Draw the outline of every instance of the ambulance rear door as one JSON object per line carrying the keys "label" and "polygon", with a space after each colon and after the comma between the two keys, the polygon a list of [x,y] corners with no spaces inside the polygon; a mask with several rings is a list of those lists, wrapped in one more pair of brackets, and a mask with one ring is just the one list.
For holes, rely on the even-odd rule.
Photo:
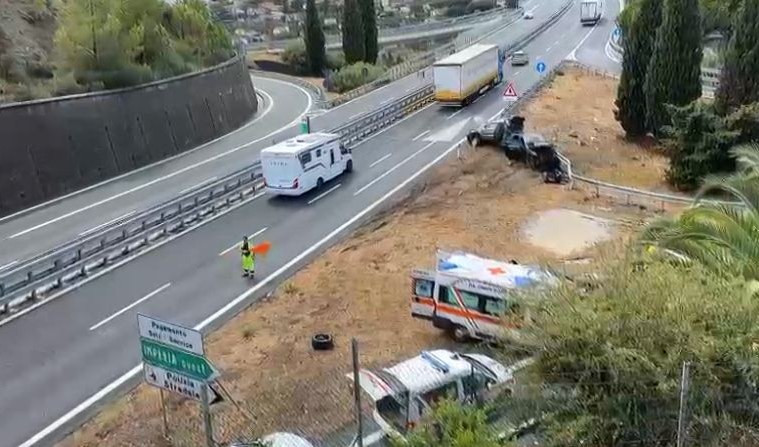
{"label": "ambulance rear door", "polygon": [[411,307],[411,312],[413,317],[422,319],[431,320],[435,310],[435,302],[433,297],[433,293],[435,286],[435,273],[424,270],[413,270],[411,276],[411,286],[412,290]]}

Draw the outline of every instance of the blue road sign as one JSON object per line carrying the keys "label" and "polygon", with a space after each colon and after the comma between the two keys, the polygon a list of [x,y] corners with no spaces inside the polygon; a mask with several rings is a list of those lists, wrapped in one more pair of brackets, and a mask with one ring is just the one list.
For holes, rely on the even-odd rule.
{"label": "blue road sign", "polygon": [[541,61],[539,61],[536,65],[536,70],[538,73],[542,73],[546,71],[546,67],[547,68],[545,63]]}
{"label": "blue road sign", "polygon": [[618,38],[621,32],[621,29],[618,27],[616,27],[613,32],[613,36],[616,38]]}

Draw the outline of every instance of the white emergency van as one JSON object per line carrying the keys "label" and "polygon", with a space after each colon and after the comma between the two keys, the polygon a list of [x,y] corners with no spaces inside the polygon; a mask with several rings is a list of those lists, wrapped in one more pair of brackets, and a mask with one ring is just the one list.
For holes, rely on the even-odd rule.
{"label": "white emergency van", "polygon": [[[428,414],[438,401],[445,398],[466,404],[483,403],[497,394],[508,392],[509,384],[514,383],[513,374],[519,369],[531,363],[531,359],[523,360],[508,368],[490,357],[480,354],[461,354],[443,349],[423,352],[419,355],[388,368],[378,369],[360,369],[359,374],[359,383],[362,390],[374,401],[373,418],[385,434],[402,435],[415,426],[421,418]],[[346,374],[349,379],[353,379],[353,374]]]}
{"label": "white emergency van", "polygon": [[341,142],[339,135],[327,133],[311,133],[297,136],[262,150],[260,155],[264,179],[267,192],[280,195],[297,196],[315,188],[319,188],[326,182],[342,174],[351,172],[353,168],[353,163],[351,150],[345,147]]}
{"label": "white emergency van", "polygon": [[468,253],[438,251],[436,271],[415,269],[412,273],[412,287],[411,312],[413,317],[432,321],[434,327],[447,331],[457,340],[478,339],[482,340],[497,339],[503,336],[505,330],[519,328],[519,323],[512,320],[512,324],[507,324],[503,317],[509,312],[516,311],[513,292],[527,287],[550,286],[557,283],[558,278],[549,272],[538,267],[522,265],[483,258]]}

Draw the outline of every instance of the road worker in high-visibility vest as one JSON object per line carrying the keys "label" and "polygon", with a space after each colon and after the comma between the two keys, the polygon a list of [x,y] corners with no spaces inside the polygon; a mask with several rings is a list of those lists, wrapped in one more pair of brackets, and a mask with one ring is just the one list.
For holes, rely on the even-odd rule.
{"label": "road worker in high-visibility vest", "polygon": [[255,272],[255,253],[251,249],[247,236],[245,236],[241,247],[242,267],[244,277],[252,277]]}

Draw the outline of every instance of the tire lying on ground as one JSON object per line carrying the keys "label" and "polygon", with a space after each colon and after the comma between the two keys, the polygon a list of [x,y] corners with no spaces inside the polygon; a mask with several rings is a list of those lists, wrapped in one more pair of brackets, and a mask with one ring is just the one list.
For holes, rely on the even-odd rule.
{"label": "tire lying on ground", "polygon": [[319,351],[330,350],[334,348],[334,343],[333,338],[330,334],[322,333],[318,333],[312,336],[311,343],[313,349]]}

